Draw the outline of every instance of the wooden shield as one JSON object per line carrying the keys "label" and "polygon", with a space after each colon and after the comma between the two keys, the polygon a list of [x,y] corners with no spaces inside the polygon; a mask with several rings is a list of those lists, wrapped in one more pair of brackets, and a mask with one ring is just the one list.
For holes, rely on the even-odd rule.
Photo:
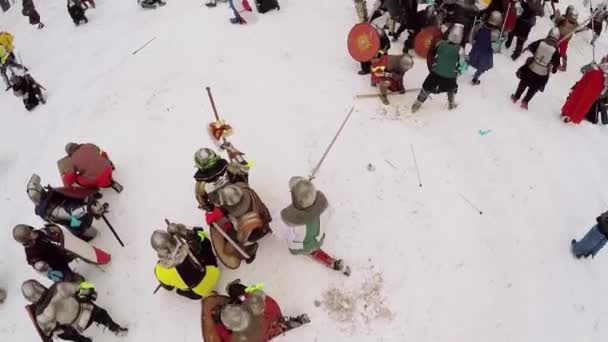
{"label": "wooden shield", "polygon": [[35,312],[34,314],[34,309],[32,305],[28,305],[24,307],[28,313],[29,316],[42,342],[53,342],[53,340],[47,337],[42,331],[37,322]]}
{"label": "wooden shield", "polygon": [[201,324],[202,328],[203,342],[222,342],[222,339],[219,337],[215,328],[215,322],[213,318],[213,314],[215,310],[224,305],[228,304],[230,302],[230,298],[226,296],[217,295],[214,295],[203,298],[202,305]]}
{"label": "wooden shield", "polygon": [[418,33],[415,38],[414,45],[414,49],[417,54],[422,57],[426,58],[432,46],[440,40],[442,36],[442,32],[438,27],[434,26],[430,26],[425,28]]}
{"label": "wooden shield", "polygon": [[210,230],[211,241],[213,245],[214,249],[219,260],[227,267],[232,270],[236,269],[240,266],[242,259],[237,254],[229,254],[225,252],[231,248],[226,248],[229,243],[225,240],[223,236],[218,232],[216,228],[212,227]]}
{"label": "wooden shield", "polygon": [[377,28],[373,24],[367,23],[359,23],[354,26],[349,33],[347,43],[348,50],[351,56],[358,62],[368,62],[376,56],[381,46],[381,39]]}
{"label": "wooden shield", "polygon": [[70,157],[67,156],[57,161],[57,165],[60,173],[61,178],[66,172],[74,170],[73,169],[73,165],[71,161]]}

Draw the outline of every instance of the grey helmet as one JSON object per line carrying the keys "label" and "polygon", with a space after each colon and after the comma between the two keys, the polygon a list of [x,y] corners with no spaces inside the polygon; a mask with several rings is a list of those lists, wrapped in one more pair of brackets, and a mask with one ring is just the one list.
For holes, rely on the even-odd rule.
{"label": "grey helmet", "polygon": [[247,298],[247,306],[251,312],[255,316],[259,316],[264,313],[266,308],[265,303],[266,297],[264,291],[258,290],[251,293]]}
{"label": "grey helmet", "polygon": [[412,68],[414,64],[413,58],[409,55],[408,54],[404,54],[401,58],[399,62],[399,66],[402,72],[406,72]]}
{"label": "grey helmet", "polygon": [[462,42],[464,33],[464,26],[461,24],[457,23],[452,26],[452,27],[448,35],[448,41],[449,41],[454,44],[459,44]]}
{"label": "grey helmet", "polygon": [[243,191],[239,187],[232,184],[228,184],[230,185],[223,186],[218,192],[219,197],[220,205],[227,207],[234,207],[242,201],[243,197]]}
{"label": "grey helmet", "polygon": [[80,146],[78,143],[70,142],[68,143],[67,143],[65,147],[65,151],[68,156],[71,156],[76,150]]}
{"label": "grey helmet", "polygon": [[42,195],[44,191],[43,187],[40,183],[41,179],[37,174],[33,174],[30,179],[27,185],[27,193],[29,197],[35,204],[39,204],[41,201]]}
{"label": "grey helmet", "polygon": [[247,329],[251,322],[251,314],[240,305],[230,304],[222,308],[220,316],[221,321],[225,327],[233,332],[241,332]]}
{"label": "grey helmet", "polygon": [[152,247],[157,253],[160,258],[166,258],[171,256],[178,247],[176,239],[170,234],[166,231],[162,230],[155,230],[152,235],[150,241]]}
{"label": "grey helmet", "polygon": [[571,10],[566,12],[566,17],[570,20],[574,20],[574,21],[578,20],[579,15],[577,10],[573,8]]}
{"label": "grey helmet", "polygon": [[500,12],[496,11],[492,11],[488,19],[488,24],[489,24],[495,27],[500,27],[502,24],[503,20],[502,15]]}
{"label": "grey helmet", "polygon": [[34,279],[30,279],[22,283],[21,290],[24,297],[26,299],[31,303],[36,303],[42,298],[44,294],[48,289],[40,283]]}
{"label": "grey helmet", "polygon": [[573,6],[575,5],[568,5],[566,9],[565,15],[568,16],[572,11],[576,11],[575,7]]}
{"label": "grey helmet", "polygon": [[292,198],[292,202],[295,207],[299,209],[305,209],[311,207],[315,203],[317,195],[317,191],[314,185],[307,179],[303,177],[296,176],[291,178],[289,182],[289,186],[291,193]]}
{"label": "grey helmet", "polygon": [[13,239],[23,245],[27,243],[31,240],[31,236],[34,230],[34,228],[28,225],[22,224],[17,224],[13,229]]}
{"label": "grey helmet", "polygon": [[195,163],[198,168],[202,170],[206,169],[212,166],[219,158],[215,152],[211,149],[207,148],[199,148],[195,153],[194,157]]}

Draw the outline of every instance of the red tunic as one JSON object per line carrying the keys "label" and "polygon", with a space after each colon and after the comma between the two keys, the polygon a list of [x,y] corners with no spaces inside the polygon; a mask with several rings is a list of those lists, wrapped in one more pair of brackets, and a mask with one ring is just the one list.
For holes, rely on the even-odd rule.
{"label": "red tunic", "polygon": [[[283,316],[278,303],[270,296],[266,295],[265,300],[265,311],[263,315],[263,320],[262,324],[263,334],[260,340],[255,342],[267,342],[280,335],[283,333],[283,325],[282,327]],[[215,325],[217,334],[223,342],[232,342],[232,334],[223,324],[219,323]]]}
{"label": "red tunic", "polygon": [[403,89],[403,79],[393,77],[393,73],[388,70],[389,56],[385,54],[380,58],[372,62],[371,82],[374,86],[382,82],[387,81],[389,82],[388,90],[395,92],[399,91]]}

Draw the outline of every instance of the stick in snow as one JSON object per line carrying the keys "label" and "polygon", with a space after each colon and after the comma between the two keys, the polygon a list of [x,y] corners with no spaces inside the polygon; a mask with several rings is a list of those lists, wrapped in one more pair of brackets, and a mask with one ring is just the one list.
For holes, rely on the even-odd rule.
{"label": "stick in snow", "polygon": [[463,195],[460,193],[459,192],[460,197],[464,200],[474,209],[481,215],[483,215],[483,212],[477,208],[474,204]]}
{"label": "stick in snow", "polygon": [[135,55],[136,54],[143,49],[153,41],[157,38],[155,37],[151,39],[142,46],[133,52],[132,55]]}
{"label": "stick in snow", "polygon": [[341,132],[352,114],[354,110],[354,106],[352,106],[346,117],[335,135],[329,145],[326,149],[323,155],[313,170],[309,177],[309,180],[313,180],[315,177],[323,162],[327,156],[330,150],[336,141]]}
{"label": "stick in snow", "polygon": [[159,291],[162,286],[160,283],[153,292],[153,296],[154,295]]}
{"label": "stick in snow", "polygon": [[113,227],[103,213],[101,216],[104,221],[115,237],[121,246],[124,247],[124,244]]}
{"label": "stick in snow", "polygon": [[413,144],[410,145],[413,158],[415,165],[416,170],[419,183],[419,187],[423,187],[420,175],[419,167],[418,166],[417,161],[414,150]]}
{"label": "stick in snow", "polygon": [[397,170],[396,166],[389,161],[390,160],[385,159],[385,162],[389,165],[394,169]]}

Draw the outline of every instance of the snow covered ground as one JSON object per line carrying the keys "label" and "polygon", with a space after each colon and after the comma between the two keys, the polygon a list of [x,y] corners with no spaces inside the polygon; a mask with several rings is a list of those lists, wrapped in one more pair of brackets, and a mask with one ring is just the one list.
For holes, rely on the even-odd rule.
{"label": "snow covered ground", "polygon": [[[356,110],[315,181],[332,203],[325,249],[353,265],[353,275],[347,279],[303,257],[291,256],[282,242],[270,236],[263,241],[257,260],[235,272],[224,270],[219,289],[238,276],[244,283],[265,282],[267,292],[279,300],[285,314],[308,313],[314,322],[281,338],[277,341],[493,341],[607,341],[608,301],[606,294],[608,257],[605,251],[595,260],[575,260],[568,251],[571,238],[582,236],[608,204],[608,192],[602,183],[608,164],[606,128],[585,123],[579,126],[565,125],[557,118],[570,86],[579,78],[578,68],[591,60],[590,32],[577,35],[570,44],[569,72],[553,75],[545,91],[531,101],[529,111],[523,111],[507,98],[517,85],[514,73],[525,58],[513,63],[506,53],[495,58],[496,68],[483,76],[480,87],[469,86],[473,70],[460,78],[459,108],[448,113],[446,95],[433,96],[415,116],[408,113],[416,93],[395,97],[387,108],[375,99],[355,100],[353,95],[372,92],[368,78],[356,75],[359,66],[346,53],[346,35],[356,19],[352,1],[281,0],[282,11],[263,15],[252,25],[239,27],[228,24],[229,13],[224,3],[211,10],[192,0],[171,1],[159,11],[142,11],[133,0],[98,0],[98,8],[88,12],[90,24],[75,28],[62,1],[36,3],[46,28],[38,32],[15,7],[0,17],[0,29],[15,33],[17,50],[35,78],[48,89],[48,104],[29,114],[10,92],[0,92],[2,123],[0,130],[0,223],[6,234],[0,241],[0,286],[8,289],[8,299],[0,308],[0,341],[37,341],[19,289],[22,281],[37,276],[25,263],[22,247],[13,241],[9,232],[16,223],[41,225],[25,192],[26,182],[34,171],[53,186],[60,183],[56,164],[67,141],[96,142],[107,150],[117,166],[116,178],[126,187],[123,193],[104,192],[112,210],[109,217],[128,246],[121,249],[101,221],[97,226],[102,234],[95,243],[112,252],[114,260],[105,273],[81,263],[76,268],[96,284],[100,293],[98,303],[131,329],[127,341],[201,341],[199,304],[163,291],[153,297],[155,254],[148,244],[151,231],[164,227],[164,218],[194,226],[204,224],[193,195],[194,150],[211,144],[204,129],[213,116],[203,87],[212,86],[221,115],[235,127],[234,143],[255,162],[250,182],[274,212],[289,203],[287,184],[290,175],[308,175],[351,106]],[[413,70],[406,74],[406,88],[419,87],[428,71],[422,59],[417,59]],[[544,37],[550,26],[549,18],[542,18],[529,40]],[[113,341],[117,338],[93,327],[86,333],[97,341]],[[608,51],[606,36],[598,41],[598,56]],[[415,152],[423,186],[419,187],[411,147]],[[132,52],[154,36],[154,42],[134,56]],[[484,211],[481,216],[462,197]],[[580,5],[581,20],[589,13]]]}

